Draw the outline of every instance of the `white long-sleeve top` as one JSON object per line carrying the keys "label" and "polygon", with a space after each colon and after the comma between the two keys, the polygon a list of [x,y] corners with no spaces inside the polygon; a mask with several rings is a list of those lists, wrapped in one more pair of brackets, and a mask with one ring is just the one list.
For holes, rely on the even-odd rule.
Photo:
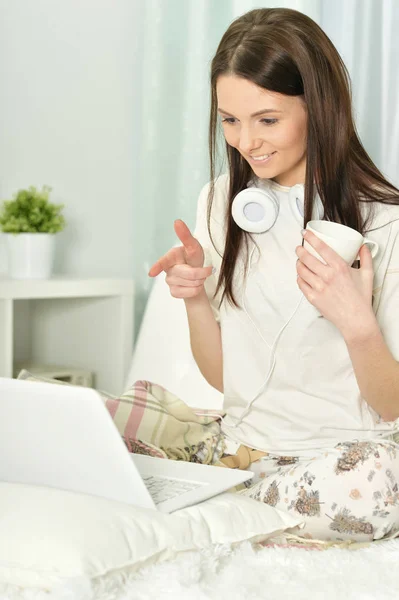
{"label": "white long-sleeve top", "polygon": [[[218,272],[207,280],[206,290],[221,329],[223,354],[224,406],[226,413],[222,428],[228,437],[251,447],[282,455],[311,455],[317,449],[330,448],[340,442],[356,439],[369,439],[391,435],[397,424],[383,422],[361,396],[347,348],[341,333],[332,323],[319,315],[317,311],[303,296],[297,285],[295,248],[302,243],[303,218],[298,209],[297,197],[303,197],[303,186],[283,187],[268,179],[257,183],[276,194],[279,204],[278,217],[272,229],[265,233],[252,235],[260,251],[254,250],[247,279],[243,275],[244,256],[239,257],[234,279],[233,288],[241,309],[232,306],[225,299],[219,309],[220,293],[213,299],[225,244],[228,175],[217,178],[211,216],[211,228],[214,246],[209,237],[206,220],[208,185],[203,188],[199,197],[195,235],[205,249],[206,265],[212,264]],[[394,357],[399,361],[399,206],[376,204],[374,216],[366,236],[379,243],[379,252],[373,260],[374,272],[373,307],[386,342]],[[275,352],[275,366],[267,385],[262,388],[272,362],[272,347],[277,335],[293,314],[299,303],[299,308],[279,338]],[[254,245],[250,242],[250,254]]]}

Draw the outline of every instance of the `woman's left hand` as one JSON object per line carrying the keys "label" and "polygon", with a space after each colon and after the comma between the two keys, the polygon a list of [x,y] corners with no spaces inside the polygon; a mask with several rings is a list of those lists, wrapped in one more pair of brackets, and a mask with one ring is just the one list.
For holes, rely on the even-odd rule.
{"label": "woman's left hand", "polygon": [[304,238],[324,260],[325,264],[311,254],[301,245],[296,248],[297,259],[298,286],[310,303],[315,306],[321,315],[333,323],[341,332],[344,338],[350,337],[363,329],[366,324],[376,322],[372,307],[373,273],[373,266],[371,254],[367,246],[363,245],[359,251],[360,263],[360,269],[352,268],[331,248],[310,231],[305,230]]}

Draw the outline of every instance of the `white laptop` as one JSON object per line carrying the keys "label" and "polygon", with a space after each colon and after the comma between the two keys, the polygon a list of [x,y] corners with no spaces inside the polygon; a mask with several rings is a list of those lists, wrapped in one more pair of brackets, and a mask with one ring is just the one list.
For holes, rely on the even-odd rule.
{"label": "white laptop", "polygon": [[0,379],[0,481],[46,486],[94,495],[142,507],[156,509],[167,513],[200,502],[252,478],[253,472],[150,457],[129,453],[107,409],[98,393],[92,389],[3,378]]}

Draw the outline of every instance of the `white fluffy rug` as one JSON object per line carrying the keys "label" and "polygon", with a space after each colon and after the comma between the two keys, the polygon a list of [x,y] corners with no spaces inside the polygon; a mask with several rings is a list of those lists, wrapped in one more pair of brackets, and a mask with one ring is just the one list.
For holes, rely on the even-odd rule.
{"label": "white fluffy rug", "polygon": [[31,590],[20,590],[0,585],[0,600],[200,600],[301,600],[397,600],[399,593],[399,540],[395,539],[355,550],[332,548],[321,550],[312,550],[301,548],[267,547],[255,551],[248,542],[232,550],[226,546],[213,547],[206,552],[182,554],[170,562],[152,566],[127,577],[115,576],[104,578],[93,584],[83,578],[72,581],[66,586],[49,593]]}

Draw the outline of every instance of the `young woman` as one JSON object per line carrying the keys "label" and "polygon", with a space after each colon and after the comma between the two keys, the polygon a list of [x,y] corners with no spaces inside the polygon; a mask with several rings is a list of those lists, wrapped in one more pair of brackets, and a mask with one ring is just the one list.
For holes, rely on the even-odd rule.
{"label": "young woman", "polygon": [[[304,536],[328,539],[378,539],[399,533],[399,445],[394,442],[399,420],[399,191],[385,179],[364,150],[353,123],[348,73],[336,49],[318,25],[305,15],[289,9],[258,9],[235,20],[223,36],[212,63],[210,135],[211,181],[201,192],[194,237],[182,221],[175,221],[175,230],[183,245],[172,249],[149,270],[152,277],[164,270],[172,296],[185,300],[193,355],[206,381],[224,393],[225,416],[222,426],[228,453],[235,455],[239,447],[259,450],[250,467],[256,475],[246,494],[279,508],[304,516]],[[361,246],[359,262],[349,265],[327,245],[304,228],[312,217],[347,225],[378,243],[380,249],[373,260],[366,245]],[[271,200],[267,208],[271,221],[265,231],[250,234],[236,223],[231,212],[235,198],[249,187],[264,191]],[[227,176],[214,173],[219,121],[223,130],[229,167]],[[318,260],[302,246],[303,236],[324,261]]]}

